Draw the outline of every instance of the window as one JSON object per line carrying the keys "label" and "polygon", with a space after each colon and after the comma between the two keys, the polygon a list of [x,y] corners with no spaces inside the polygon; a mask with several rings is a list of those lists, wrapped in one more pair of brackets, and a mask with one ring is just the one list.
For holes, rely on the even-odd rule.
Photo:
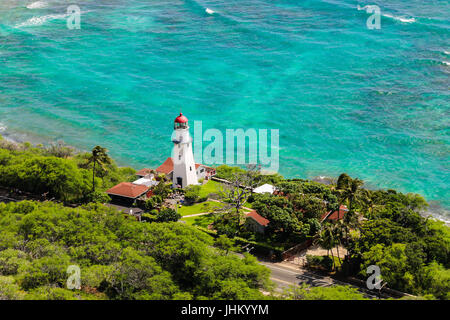
{"label": "window", "polygon": [[179,160],[181,160],[181,153],[179,156]]}
{"label": "window", "polygon": [[190,167],[190,171],[192,171],[192,167]]}

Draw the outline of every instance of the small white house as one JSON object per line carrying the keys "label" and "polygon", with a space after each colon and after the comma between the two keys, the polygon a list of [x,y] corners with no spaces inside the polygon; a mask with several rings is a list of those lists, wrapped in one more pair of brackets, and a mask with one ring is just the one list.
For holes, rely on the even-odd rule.
{"label": "small white house", "polygon": [[273,185],[267,184],[265,184],[258,187],[253,190],[254,193],[262,194],[266,193],[273,194],[274,190],[275,192],[275,187]]}
{"label": "small white house", "polygon": [[158,181],[154,180],[155,179],[145,178],[141,178],[133,182],[133,184],[138,185],[143,185],[149,187],[150,187],[154,186],[158,184]]}

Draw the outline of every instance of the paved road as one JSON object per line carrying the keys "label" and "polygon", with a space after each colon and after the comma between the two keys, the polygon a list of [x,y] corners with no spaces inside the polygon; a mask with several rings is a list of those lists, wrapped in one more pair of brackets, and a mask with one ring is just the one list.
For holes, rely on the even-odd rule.
{"label": "paved road", "polygon": [[372,298],[376,298],[376,296],[373,292],[369,292],[367,289],[363,289],[334,279],[333,278],[319,275],[300,268],[285,262],[279,263],[273,263],[264,261],[260,261],[260,264],[264,265],[272,271],[271,279],[277,286],[276,291],[281,292],[285,289],[291,286],[296,285],[306,284],[313,287],[326,287],[334,285],[349,285],[357,289],[366,296]]}
{"label": "paved road", "polygon": [[269,268],[272,272],[271,279],[278,285],[278,289],[283,289],[293,285],[299,285],[303,283],[313,286],[330,286],[336,283],[336,281],[328,277],[324,277],[314,274],[302,269],[289,266],[283,263],[259,262]]}

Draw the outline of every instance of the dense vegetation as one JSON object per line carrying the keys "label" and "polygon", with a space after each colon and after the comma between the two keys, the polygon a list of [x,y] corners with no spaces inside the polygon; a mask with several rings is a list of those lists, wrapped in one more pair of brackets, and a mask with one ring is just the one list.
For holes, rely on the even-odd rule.
{"label": "dense vegetation", "polygon": [[[41,203],[24,201],[0,205],[0,298],[17,299],[210,299],[263,299],[260,289],[269,288],[269,270],[257,263],[254,257],[247,255],[243,258],[228,253],[228,247],[222,238],[215,249],[213,238],[194,228],[177,223],[140,223],[102,205],[92,204],[74,209],[50,202]],[[81,269],[81,290],[67,290],[66,283],[68,278],[67,269],[69,265],[78,265]]]}
{"label": "dense vegetation", "polygon": [[50,199],[60,200],[66,203],[80,203],[94,201],[107,201],[107,196],[101,192],[122,181],[126,181],[136,173],[132,168],[119,168],[112,159],[108,157],[99,159],[93,157],[92,153],[75,153],[73,149],[61,143],[51,145],[46,147],[41,145],[33,146],[28,143],[17,144],[3,140],[0,135],[0,186],[6,187],[32,193]]}
{"label": "dense vegetation", "polygon": [[[390,288],[417,295],[431,295],[440,299],[450,299],[450,230],[443,222],[430,218],[423,218],[420,213],[428,205],[421,196],[414,194],[404,194],[391,190],[381,190],[373,191],[362,188],[363,182],[342,174],[336,183],[328,186],[313,182],[302,180],[283,181],[277,184],[279,195],[255,195],[253,207],[263,216],[270,220],[270,231],[265,237],[272,241],[289,240],[295,236],[313,239],[318,244],[332,253],[336,251],[340,267],[336,268],[335,257],[331,258],[333,269],[346,275],[355,275],[367,279],[366,268],[371,265],[380,266],[382,279]],[[340,221],[325,221],[318,224],[321,214],[338,208],[343,203],[350,209]],[[345,261],[339,254],[338,246],[344,247],[349,251]],[[329,260],[314,262],[329,269]]]}
{"label": "dense vegetation", "polygon": [[321,287],[314,287],[310,288],[304,285],[303,286],[290,288],[285,291],[284,299],[309,300],[369,300],[364,295],[359,292],[356,288],[348,286],[337,286]]}
{"label": "dense vegetation", "polygon": [[[342,174],[337,181],[328,185],[300,179],[289,180],[277,175],[264,175],[257,171],[221,166],[217,168],[218,176],[232,182],[216,194],[222,203],[212,217],[204,216],[220,236],[216,242],[206,233],[176,222],[180,217],[179,213],[163,206],[163,202],[173,190],[165,183],[158,184],[152,197],[144,204],[147,210],[142,223],[126,218],[121,214],[95,203],[109,200],[103,191],[121,181],[129,181],[136,172],[130,168],[119,168],[102,147],[95,147],[91,153],[78,153],[61,143],[48,146],[11,143],[0,139],[0,186],[32,193],[41,199],[54,200],[68,204],[85,205],[74,209],[51,202],[0,203],[0,299],[179,299],[183,298],[206,299],[262,299],[261,289],[270,290],[269,271],[249,255],[242,259],[230,253],[231,246],[241,241],[263,248],[286,248],[310,239],[331,253],[331,257],[309,257],[308,263],[328,271],[365,278],[368,265],[380,266],[382,279],[390,288],[418,295],[443,299],[450,299],[450,230],[441,222],[420,215],[427,204],[423,198],[414,194],[404,194],[391,190],[370,190],[363,188],[363,181]],[[242,210],[243,205],[250,206],[270,221],[264,234],[258,234],[245,228]],[[359,298],[347,289],[339,288],[319,290],[303,288],[292,296],[299,298],[326,298],[333,294]],[[80,265],[83,288],[73,291],[65,289],[68,265]],[[189,203],[204,201],[218,187],[212,183],[206,192],[197,186],[183,190]],[[276,185],[277,194],[258,195],[241,186],[259,185],[269,183]],[[337,210],[343,204],[350,210],[338,221],[322,221],[325,213]],[[348,251],[345,257],[339,251],[343,247]]]}

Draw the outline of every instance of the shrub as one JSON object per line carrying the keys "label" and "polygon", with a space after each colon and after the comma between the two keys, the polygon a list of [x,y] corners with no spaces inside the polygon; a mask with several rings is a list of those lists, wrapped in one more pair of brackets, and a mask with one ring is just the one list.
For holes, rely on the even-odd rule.
{"label": "shrub", "polygon": [[315,268],[323,269],[327,271],[332,271],[333,261],[329,256],[321,256],[307,255],[306,258],[308,267]]}
{"label": "shrub", "polygon": [[185,201],[189,203],[193,203],[198,202],[198,201],[200,198],[200,193],[201,187],[197,185],[192,185],[194,186],[188,186],[185,190]]}
{"label": "shrub", "polygon": [[102,203],[106,203],[112,200],[111,199],[105,192],[102,192],[97,190],[95,191],[90,193],[87,197],[87,202]]}
{"label": "shrub", "polygon": [[156,218],[158,222],[174,222],[178,221],[181,217],[181,215],[179,214],[174,210],[170,208],[164,208],[157,214]]}

